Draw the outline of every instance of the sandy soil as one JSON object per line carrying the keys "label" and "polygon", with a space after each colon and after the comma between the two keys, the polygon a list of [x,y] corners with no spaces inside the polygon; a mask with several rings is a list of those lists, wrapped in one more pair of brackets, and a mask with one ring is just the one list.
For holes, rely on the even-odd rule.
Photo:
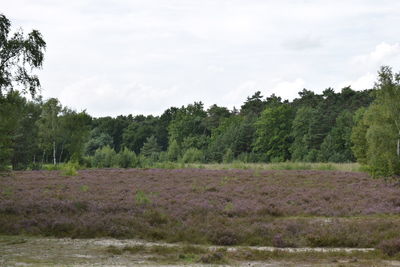
{"label": "sandy soil", "polygon": [[[14,236],[0,236],[0,266],[80,266],[84,267],[95,266],[163,266],[210,266],[197,263],[165,263],[156,261],[158,255],[139,254],[124,253],[120,255],[111,254],[106,251],[111,246],[118,248],[141,245],[146,246],[165,246],[169,247],[182,246],[178,244],[172,244],[148,242],[139,240],[94,239],[73,239],[41,238]],[[231,265],[240,266],[251,266],[255,267],[264,266],[374,266],[400,266],[400,262],[390,261],[364,261],[360,259],[352,261],[341,261],[336,259],[329,262],[308,262],[279,261],[273,260],[266,262],[235,262]],[[335,252],[352,251],[363,251],[367,252],[374,249],[326,248],[284,248],[262,247],[251,247],[251,249],[272,251],[275,250],[282,250],[295,253],[307,251],[322,252],[337,251]],[[246,247],[230,247],[227,251],[234,251]],[[211,251],[216,250],[221,247],[206,247]]]}

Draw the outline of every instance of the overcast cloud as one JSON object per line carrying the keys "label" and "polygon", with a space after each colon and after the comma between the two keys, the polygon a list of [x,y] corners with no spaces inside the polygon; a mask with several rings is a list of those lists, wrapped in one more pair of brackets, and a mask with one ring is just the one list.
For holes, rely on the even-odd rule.
{"label": "overcast cloud", "polygon": [[47,48],[44,68],[39,72],[44,98],[57,97],[65,105],[78,110],[86,109],[93,116],[128,114],[159,114],[170,106],[181,106],[197,101],[203,101],[207,107],[213,103],[230,107],[239,107],[248,96],[259,90],[266,96],[274,93],[286,99],[293,99],[304,88],[320,92],[329,86],[339,91],[342,87],[350,85],[355,89],[371,88],[376,78],[376,73],[380,65],[391,65],[395,71],[400,71],[400,0],[345,0],[331,1],[301,0],[297,1],[287,0],[274,1],[262,0],[118,0],[70,0],[66,1],[48,0],[0,0],[0,12],[5,14],[12,22],[14,27],[21,27],[27,32],[33,28],[41,31],[47,43]]}

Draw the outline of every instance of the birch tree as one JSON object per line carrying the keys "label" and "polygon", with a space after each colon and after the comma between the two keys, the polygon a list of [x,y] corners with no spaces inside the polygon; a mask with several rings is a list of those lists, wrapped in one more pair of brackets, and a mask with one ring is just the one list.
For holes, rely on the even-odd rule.
{"label": "birch tree", "polygon": [[43,160],[45,159],[46,151],[48,150],[52,150],[52,161],[54,165],[58,162],[56,158],[57,154],[57,144],[59,137],[59,115],[62,109],[62,107],[57,98],[51,98],[44,103],[42,108],[42,112],[40,120],[38,121],[39,131],[39,137],[41,140],[41,144],[43,151]]}

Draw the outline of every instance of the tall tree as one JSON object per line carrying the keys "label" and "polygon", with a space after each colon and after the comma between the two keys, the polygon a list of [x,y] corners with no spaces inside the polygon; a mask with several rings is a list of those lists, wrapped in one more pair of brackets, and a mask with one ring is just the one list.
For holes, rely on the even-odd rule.
{"label": "tall tree", "polygon": [[9,165],[11,162],[11,155],[12,157],[14,143],[22,113],[25,101],[20,95],[17,91],[13,92],[9,92],[4,96],[0,98],[0,171],[7,170]]}
{"label": "tall tree", "polygon": [[203,149],[207,146],[208,132],[206,126],[205,128],[204,120],[207,116],[207,114],[204,110],[202,102],[195,102],[194,104],[190,104],[185,107],[181,107],[176,113],[175,117],[170,123],[168,128],[169,134],[169,141],[170,145],[175,139],[181,148],[185,150],[193,146],[198,149]]}
{"label": "tall tree", "polygon": [[274,104],[264,110],[255,124],[256,130],[256,138],[254,144],[254,152],[264,153],[269,161],[273,160],[280,161],[284,161],[290,159],[289,149],[292,142],[291,131],[293,116],[293,108],[287,104]]}
{"label": "tall tree", "polygon": [[18,126],[17,120],[11,121],[13,115],[14,107],[6,108],[15,98],[13,91],[19,89],[23,92],[30,92],[33,97],[40,86],[39,78],[32,71],[36,69],[41,68],[43,61],[46,44],[39,31],[33,30],[26,37],[21,29],[10,36],[11,26],[11,22],[2,14],[0,14],[0,105],[0,169],[6,169],[11,157],[13,142],[10,132],[14,132]]}
{"label": "tall tree", "polygon": [[[362,163],[364,160],[362,151],[366,150],[366,161],[373,175],[381,176],[400,175],[400,84],[400,73],[395,74],[390,67],[383,66],[378,73],[378,80],[375,86],[377,98],[364,114],[363,119],[364,127],[360,122],[357,128],[358,132],[353,132],[353,138],[356,141],[363,139],[359,137],[360,127],[366,128],[366,133],[365,137],[366,143],[360,142],[355,142],[355,146],[352,150],[359,151],[358,158]],[[366,148],[361,146],[366,145]]]}
{"label": "tall tree", "polygon": [[367,131],[369,127],[368,123],[364,117],[367,108],[363,107],[356,111],[353,118],[354,122],[354,126],[352,129],[351,137],[352,145],[352,150],[354,155],[358,162],[365,165],[368,164],[367,153],[368,148],[366,136]]}
{"label": "tall tree", "polygon": [[54,165],[57,163],[57,147],[59,139],[59,129],[60,131],[59,117],[62,107],[59,101],[55,98],[51,98],[44,103],[42,107],[42,112],[40,120],[38,121],[39,131],[39,136],[41,140],[41,144],[43,151],[43,158],[45,158],[46,151],[50,149],[52,150],[52,161]]}
{"label": "tall tree", "polygon": [[14,90],[17,85],[21,86],[22,93],[28,91],[34,96],[40,85],[39,79],[32,71],[35,69],[42,67],[46,45],[39,31],[35,30],[31,31],[26,37],[22,30],[18,30],[10,37],[10,31],[11,23],[4,15],[0,14],[0,95],[3,95],[6,91]]}
{"label": "tall tree", "polygon": [[[63,113],[64,113],[60,118],[60,126],[63,138],[62,142],[63,144],[62,149],[65,147],[69,154],[70,160],[77,162],[81,161],[83,155],[84,149],[84,145],[89,137],[90,131],[90,126],[92,118],[84,111],[78,113],[78,112],[67,109],[65,109]],[[60,162],[61,160],[62,152],[60,152]]]}
{"label": "tall tree", "polygon": [[260,91],[255,92],[251,97],[247,97],[247,99],[245,102],[241,107],[240,114],[246,116],[250,115],[255,116],[259,116],[264,109],[266,104]]}

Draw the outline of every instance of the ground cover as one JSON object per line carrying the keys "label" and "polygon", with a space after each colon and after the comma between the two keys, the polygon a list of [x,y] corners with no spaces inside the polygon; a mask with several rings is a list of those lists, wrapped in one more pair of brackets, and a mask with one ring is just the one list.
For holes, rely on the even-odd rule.
{"label": "ground cover", "polygon": [[190,245],[177,243],[173,244],[158,242],[150,242],[142,240],[101,238],[89,239],[50,238],[23,236],[0,236],[0,266],[79,266],[83,267],[100,266],[193,266],[228,265],[253,267],[270,266],[330,266],[334,267],[353,266],[399,266],[399,256],[388,256],[378,250],[326,248],[322,249],[302,248],[297,249],[264,247],[225,247],[198,245]]}
{"label": "ground cover", "polygon": [[22,234],[64,237],[101,237],[134,238],[172,242],[185,242],[193,244],[271,246],[280,247],[376,247],[385,240],[400,238],[400,187],[393,181],[371,178],[364,173],[336,171],[292,170],[221,170],[199,169],[103,169],[99,170],[79,170],[77,176],[67,176],[59,171],[33,171],[15,172],[0,178],[0,234]]}

